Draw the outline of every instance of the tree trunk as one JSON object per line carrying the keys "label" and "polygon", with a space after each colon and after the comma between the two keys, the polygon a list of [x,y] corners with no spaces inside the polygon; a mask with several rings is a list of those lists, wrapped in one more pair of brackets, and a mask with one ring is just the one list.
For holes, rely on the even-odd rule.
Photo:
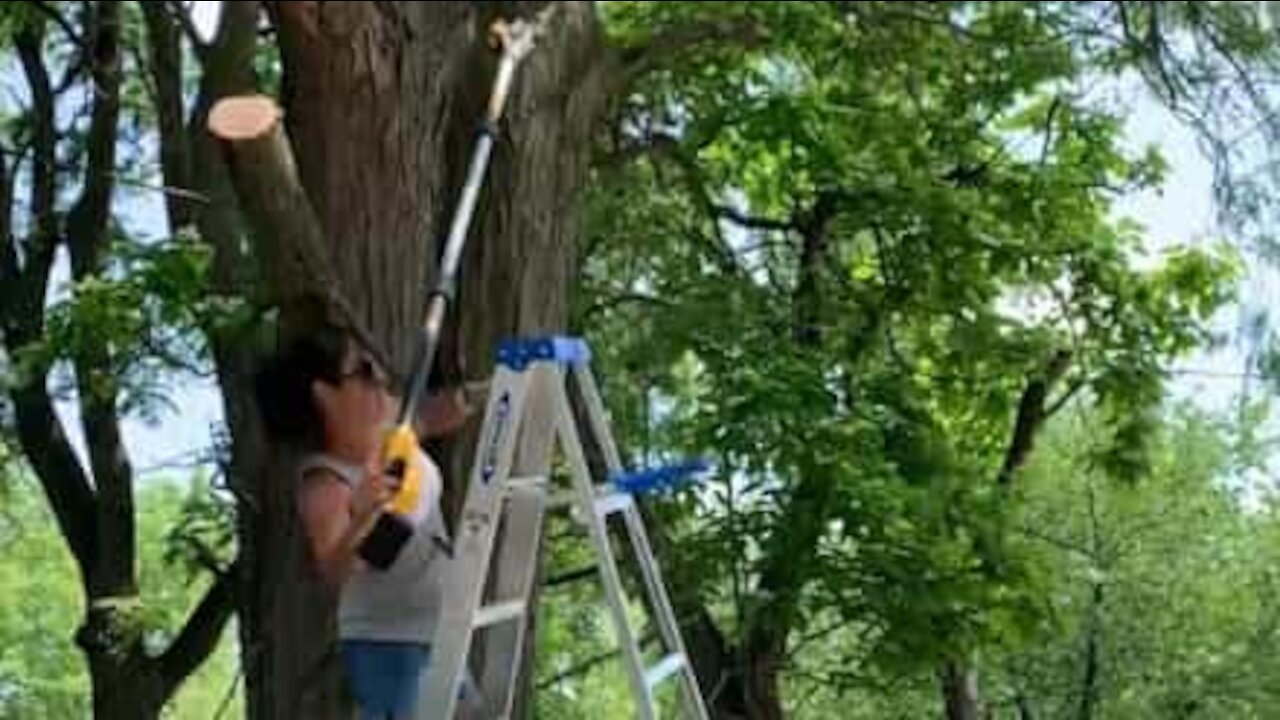
{"label": "tree trunk", "polygon": [[977,670],[968,663],[950,662],[942,670],[940,681],[947,720],[980,720],[980,708]]}
{"label": "tree trunk", "polygon": [[93,717],[98,720],[144,720],[158,717],[164,702],[159,677],[148,665],[139,645],[123,657],[117,657],[114,653],[97,649],[88,651],[93,703]]}
{"label": "tree trunk", "polygon": [[[546,3],[433,3],[281,2],[272,6],[283,66],[282,101],[297,173],[321,228],[325,266],[331,270],[339,290],[402,375],[408,373],[423,309],[497,63],[486,38],[495,17],[528,16]],[[537,46],[518,71],[468,240],[458,300],[448,320],[458,330],[448,338],[439,360],[447,376],[477,379],[490,375],[496,343],[505,336],[564,331],[578,228],[576,205],[585,180],[591,129],[600,113],[605,90],[595,62],[602,48],[593,3],[561,2]],[[335,653],[332,598],[317,582],[299,537],[286,458],[272,458],[269,449],[240,444],[258,437],[252,411],[229,417],[255,507],[256,521],[243,525],[242,545],[254,558],[245,587],[258,589],[245,611],[253,670],[246,673],[250,718],[335,718],[349,715]],[[469,466],[474,426],[443,448],[442,464],[455,511]],[[243,383],[224,383],[229,408],[252,406]]]}
{"label": "tree trunk", "polygon": [[1080,701],[1076,715],[1077,720],[1092,720],[1099,695],[1099,644],[1100,646],[1102,604],[1104,599],[1104,587],[1101,582],[1092,581],[1089,615],[1085,641],[1084,664],[1081,682]]}

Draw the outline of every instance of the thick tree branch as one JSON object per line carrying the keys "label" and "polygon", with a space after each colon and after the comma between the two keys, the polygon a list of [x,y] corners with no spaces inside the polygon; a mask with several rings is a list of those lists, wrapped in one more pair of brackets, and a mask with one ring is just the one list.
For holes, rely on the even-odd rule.
{"label": "thick tree branch", "polygon": [[[149,2],[141,3],[145,6],[163,6],[163,8],[158,7],[148,12],[157,12],[170,15],[175,19],[201,62],[206,62],[213,49],[202,38],[188,10],[180,0],[166,0],[162,2]],[[161,11],[167,9],[167,14]],[[243,3],[253,5],[257,3]],[[226,12],[225,6],[222,12]],[[151,20],[147,19],[149,25]]]}
{"label": "thick tree branch", "polygon": [[48,269],[52,262],[58,235],[58,224],[55,212],[56,192],[56,134],[54,98],[47,69],[41,52],[42,32],[38,27],[27,27],[15,37],[15,42],[32,97],[32,140],[34,151],[29,207],[34,226],[25,248],[26,269],[23,274],[22,306],[15,309],[15,321],[23,328],[22,337],[9,339],[23,343],[35,340],[42,328],[44,315],[43,305],[48,281]]}
{"label": "thick tree branch", "polygon": [[[122,439],[116,404],[117,394],[110,349],[102,342],[93,342],[89,347],[79,348],[74,360],[83,427],[96,491],[98,518],[94,591],[120,595],[135,592],[135,544],[132,473]],[[73,277],[78,282],[99,273],[110,238],[111,204],[120,109],[121,57],[120,36],[121,30],[120,3],[99,1],[92,12],[90,57],[92,80],[95,91],[87,140],[86,164],[82,191],[68,215],[67,227]]]}
{"label": "thick tree branch", "polygon": [[[149,62],[146,67],[153,80],[160,138],[161,166],[166,187],[190,188],[190,147],[187,141],[182,104],[182,57],[179,30],[166,11],[165,4],[148,2],[141,5],[147,32]],[[193,219],[193,208],[188,199],[176,193],[166,193],[165,199],[171,233],[190,224]],[[173,11],[185,14],[180,8]]]}
{"label": "thick tree branch", "polygon": [[[299,180],[292,150],[284,132],[279,108],[265,95],[223,98],[209,112],[208,127],[213,135],[223,140],[226,159],[241,207],[263,241],[258,244],[268,289],[278,302],[286,304],[301,298],[322,298],[328,313],[356,329],[362,327],[358,317],[341,293],[329,265],[318,218]],[[379,347],[370,340],[370,347]]]}
{"label": "thick tree branch", "polygon": [[[11,224],[4,229],[10,236],[5,253],[5,272],[15,281],[8,285],[6,300],[14,299],[0,307],[0,317],[4,323],[4,339],[11,356],[20,349],[41,339],[45,315],[44,301],[58,233],[56,212],[54,96],[41,50],[43,31],[39,23],[26,26],[13,38],[32,98],[31,121],[34,152],[29,204],[33,227],[23,249],[23,265],[19,266]],[[48,368],[42,365],[29,371],[12,393],[19,441],[41,483],[62,532],[87,584],[93,566],[97,523],[93,492],[49,397],[45,384]],[[11,194],[12,177],[5,179]]]}
{"label": "thick tree branch", "polygon": [[[213,285],[222,294],[235,294],[247,285],[245,279],[252,266],[242,248],[243,228],[234,189],[224,163],[220,143],[207,130],[208,111],[216,101],[228,95],[252,92],[255,85],[253,62],[256,45],[255,30],[259,14],[257,3],[229,3],[224,5],[219,31],[201,61],[204,70],[196,103],[186,131],[193,167],[202,167],[200,177],[189,177],[208,202],[196,215],[199,235],[214,248]],[[174,179],[166,177],[166,184],[173,185]]]}
{"label": "thick tree branch", "polygon": [[235,607],[235,589],[238,563],[218,575],[188,619],[181,631],[157,660],[163,686],[163,697],[170,697],[181,682],[199,667],[216,648],[223,631]]}
{"label": "thick tree branch", "polygon": [[73,272],[78,279],[96,270],[109,239],[107,235],[116,155],[116,142],[120,105],[119,96],[121,61],[119,4],[109,2],[99,2],[95,12],[91,67],[94,96],[87,141],[87,162],[82,191],[68,216],[68,242],[72,258]]}
{"label": "thick tree branch", "polygon": [[1019,471],[1029,458],[1034,446],[1035,438],[1047,416],[1046,403],[1049,391],[1068,369],[1073,356],[1069,350],[1061,350],[1056,352],[1040,375],[1030,380],[1019,401],[1012,437],[997,479],[998,486],[1010,487],[1014,475]]}
{"label": "thick tree branch", "polygon": [[[15,173],[11,173],[6,158],[0,153],[0,339],[3,339],[4,333],[9,324],[7,309],[17,307],[20,272],[16,244],[16,237],[12,225],[12,207],[14,199],[14,188],[13,177]],[[15,169],[20,162],[20,158],[14,163]]]}
{"label": "thick tree branch", "polygon": [[93,492],[61,423],[54,411],[44,386],[44,374],[40,374],[12,391],[19,441],[25,454],[40,480],[58,523],[59,528],[79,566],[86,585],[93,565],[97,521]]}

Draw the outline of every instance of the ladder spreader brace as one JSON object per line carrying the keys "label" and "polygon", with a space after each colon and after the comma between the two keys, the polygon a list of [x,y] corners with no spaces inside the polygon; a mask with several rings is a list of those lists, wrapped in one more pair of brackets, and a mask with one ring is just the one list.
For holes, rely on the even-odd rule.
{"label": "ladder spreader brace", "polygon": [[[700,462],[632,473],[624,472],[600,395],[589,365],[590,351],[582,339],[566,337],[546,337],[505,342],[500,348],[473,463],[465,506],[458,522],[453,555],[444,571],[442,607],[421,695],[417,720],[452,720],[458,717],[507,718],[511,714],[525,650],[526,629],[536,609],[531,607],[543,525],[549,506],[554,448],[559,447],[568,466],[570,486],[565,496],[586,526],[640,719],[656,719],[655,688],[670,679],[677,679],[685,717],[707,720],[707,710],[633,494],[677,487],[686,477],[707,467]],[[639,567],[663,647],[661,660],[646,667],[637,635],[629,619],[618,564],[608,536],[607,519],[618,514]],[[583,403],[586,429],[602,453],[607,475],[597,482],[589,466],[568,390],[570,375]],[[472,679],[469,658],[474,650],[482,649],[481,662]]]}

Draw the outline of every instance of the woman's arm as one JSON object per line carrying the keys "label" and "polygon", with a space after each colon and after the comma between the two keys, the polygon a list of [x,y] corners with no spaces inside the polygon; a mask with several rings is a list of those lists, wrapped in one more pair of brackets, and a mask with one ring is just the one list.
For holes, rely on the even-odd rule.
{"label": "woman's arm", "polygon": [[324,474],[310,477],[301,487],[300,512],[309,541],[312,556],[321,578],[335,590],[341,587],[362,562],[357,555],[358,548],[374,525],[390,493],[378,474],[368,477],[358,490],[354,491],[344,483],[333,477]]}

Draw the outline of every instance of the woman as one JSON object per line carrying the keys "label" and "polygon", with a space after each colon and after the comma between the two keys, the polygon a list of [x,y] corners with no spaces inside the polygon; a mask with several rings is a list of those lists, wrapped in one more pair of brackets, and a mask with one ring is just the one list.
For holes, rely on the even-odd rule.
{"label": "woman", "polygon": [[[357,551],[394,491],[394,479],[381,472],[380,446],[398,411],[398,401],[389,391],[387,377],[376,357],[339,326],[323,325],[317,330],[295,340],[258,375],[257,386],[260,404],[270,435],[304,453],[296,475],[298,508],[317,572],[338,594],[338,632],[346,676],[364,718],[412,717],[437,618],[440,595],[439,548],[446,535],[439,505],[442,482],[440,470],[423,451],[418,454],[422,489],[420,502],[410,519],[416,530],[391,567],[381,571],[364,564]],[[419,437],[444,434],[460,426],[467,415],[458,392],[428,399]]]}

